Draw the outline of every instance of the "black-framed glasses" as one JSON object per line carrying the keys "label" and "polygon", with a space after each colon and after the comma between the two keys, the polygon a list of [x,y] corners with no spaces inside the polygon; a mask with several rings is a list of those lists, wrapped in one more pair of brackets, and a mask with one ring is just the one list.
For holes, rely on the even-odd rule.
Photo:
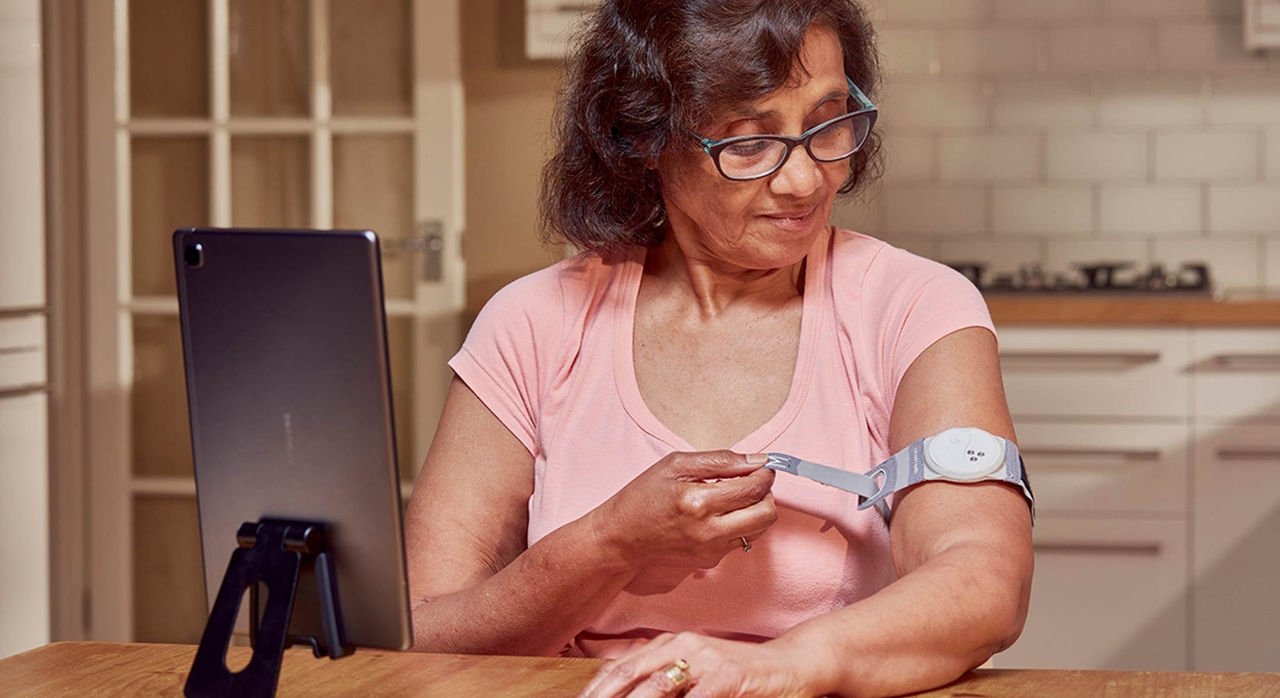
{"label": "black-framed glasses", "polygon": [[819,162],[834,162],[850,157],[862,147],[876,122],[878,112],[876,107],[847,76],[851,97],[857,105],[856,110],[819,124],[797,137],[778,135],[745,135],[714,141],[694,134],[721,174],[728,179],[736,181],[748,181],[769,176],[780,169],[797,146],[803,145],[811,158]]}

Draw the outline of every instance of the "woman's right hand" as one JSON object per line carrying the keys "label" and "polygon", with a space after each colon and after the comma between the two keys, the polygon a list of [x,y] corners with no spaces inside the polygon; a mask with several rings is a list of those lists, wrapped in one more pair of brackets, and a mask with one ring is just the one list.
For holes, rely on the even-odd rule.
{"label": "woman's right hand", "polygon": [[743,547],[742,539],[753,541],[776,521],[777,513],[770,490],[776,473],[761,467],[768,461],[762,453],[748,456],[727,451],[674,452],[659,460],[591,513],[593,530],[603,545],[615,552],[621,565],[631,569],[655,566],[714,568],[726,554]]}

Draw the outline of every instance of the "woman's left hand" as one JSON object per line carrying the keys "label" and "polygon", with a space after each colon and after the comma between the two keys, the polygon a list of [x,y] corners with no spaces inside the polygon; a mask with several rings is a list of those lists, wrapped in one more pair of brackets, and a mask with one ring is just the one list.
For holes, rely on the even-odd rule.
{"label": "woman's left hand", "polygon": [[[690,698],[729,696],[737,698],[757,697],[766,698],[813,696],[824,692],[814,686],[814,676],[806,676],[806,667],[814,666],[814,652],[798,652],[783,647],[778,640],[763,644],[725,640],[686,632],[676,635],[666,634],[605,664],[581,693],[580,698],[686,696]],[[679,659],[687,663],[687,681],[680,681],[681,672],[675,668],[669,676],[667,669],[675,666]]]}

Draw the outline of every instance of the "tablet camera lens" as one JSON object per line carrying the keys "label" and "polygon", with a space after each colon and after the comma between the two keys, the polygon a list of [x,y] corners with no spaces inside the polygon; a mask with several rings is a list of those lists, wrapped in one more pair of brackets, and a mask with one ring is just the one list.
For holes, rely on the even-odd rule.
{"label": "tablet camera lens", "polygon": [[184,260],[187,266],[194,268],[198,268],[202,266],[203,262],[203,249],[202,245],[198,243],[194,243],[186,246],[184,250]]}

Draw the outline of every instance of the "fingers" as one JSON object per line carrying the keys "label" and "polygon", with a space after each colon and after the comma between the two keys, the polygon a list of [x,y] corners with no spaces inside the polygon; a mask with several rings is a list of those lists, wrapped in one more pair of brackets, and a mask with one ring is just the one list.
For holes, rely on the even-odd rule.
{"label": "fingers", "polygon": [[747,507],[727,512],[716,517],[715,524],[720,534],[730,538],[742,536],[753,540],[767,530],[776,522],[778,513],[771,493],[760,501]]}
{"label": "fingers", "polygon": [[642,698],[679,695],[692,686],[693,681],[689,669],[673,669],[669,674],[666,670],[676,664],[669,656],[670,652],[663,650],[675,639],[675,635],[663,634],[647,644],[603,665],[580,695],[581,698],[603,698],[609,696],[627,696],[631,698]]}
{"label": "fingers", "polygon": [[742,477],[762,468],[768,459],[762,454],[743,455],[726,450],[699,452],[679,452],[668,455],[670,466],[676,475],[689,480],[710,480]]}
{"label": "fingers", "polygon": [[776,474],[773,470],[761,469],[744,476],[712,483],[702,483],[690,490],[687,495],[692,501],[697,502],[711,512],[724,513],[752,506],[764,500],[770,493]]}

